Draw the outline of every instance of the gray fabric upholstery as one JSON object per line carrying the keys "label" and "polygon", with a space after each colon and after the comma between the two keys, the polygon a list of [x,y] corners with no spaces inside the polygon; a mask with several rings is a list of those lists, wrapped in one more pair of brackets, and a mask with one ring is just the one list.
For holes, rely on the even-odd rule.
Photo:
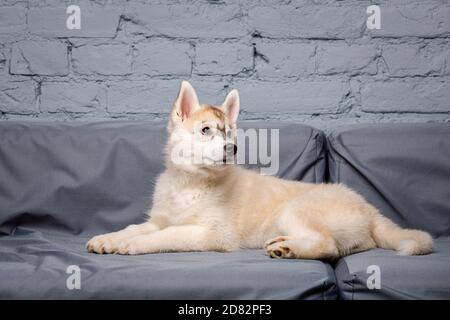
{"label": "gray fabric upholstery", "polygon": [[[450,200],[450,124],[391,124],[389,125],[360,125],[337,129],[328,138],[328,146],[329,174],[331,182],[344,183],[360,193],[384,214],[404,227],[417,228],[429,231],[436,239],[436,252],[430,255],[409,257],[398,256],[392,251],[378,249],[345,257],[338,262],[335,270],[341,298],[348,299],[450,299]],[[365,284],[368,277],[367,268],[370,264],[380,266],[381,276],[381,290],[369,290]]]}
{"label": "gray fabric upholstery", "polygon": [[[82,298],[193,299],[212,298],[227,299],[334,299],[338,297],[345,299],[419,299],[450,298],[450,161],[450,124],[361,125],[338,129],[331,134],[326,142],[321,131],[300,125],[283,123],[244,122],[243,127],[280,128],[280,168],[277,174],[283,178],[321,183],[327,174],[332,182],[344,183],[362,194],[384,214],[403,226],[425,229],[437,237],[435,253],[426,256],[402,257],[391,251],[378,249],[349,256],[338,261],[334,267],[320,261],[268,259],[263,250],[246,250],[229,253],[177,253],[134,256],[87,254],[83,245],[93,235],[120,229],[131,223],[143,222],[143,212],[150,206],[154,180],[163,169],[163,148],[166,136],[164,123],[118,121],[95,123],[54,123],[0,122],[0,298],[53,298],[76,299]],[[79,265],[82,274],[81,290],[67,290],[66,285],[68,265]],[[379,265],[381,273],[381,289],[368,290],[366,283],[369,265]]]}
{"label": "gray fabric upholstery", "polygon": [[[87,253],[84,247],[87,238],[78,236],[56,235],[23,228],[19,228],[14,235],[0,238],[0,298],[29,299],[43,298],[48,299],[214,299],[335,299],[337,295],[334,273],[330,265],[318,261],[306,260],[276,260],[268,258],[263,250],[245,250],[228,253],[206,252],[150,254],[138,256],[100,255]],[[81,290],[67,290],[65,281],[69,275],[64,272],[69,265],[78,265],[81,270]]]}
{"label": "gray fabric upholstery", "polygon": [[[340,298],[345,299],[363,300],[372,299],[450,299],[450,237],[443,237],[436,240],[434,253],[423,256],[400,256],[389,250],[378,249],[351,255],[340,260],[337,264],[335,270],[338,282]],[[367,267],[374,265],[380,268],[381,289],[369,289],[367,285],[367,279],[374,272]]]}
{"label": "gray fabric upholstery", "polygon": [[328,138],[329,152],[329,169],[331,182],[343,183],[359,192],[385,215],[401,225],[405,227],[417,228],[427,230],[436,237],[450,235],[450,124],[430,124],[365,125],[351,126],[335,130]]}
{"label": "gray fabric upholstery", "polygon": [[[165,123],[137,122],[118,122],[82,123],[34,123],[0,122],[0,233],[10,234],[17,225],[30,226],[34,229],[64,232],[72,234],[91,234],[113,230],[134,223],[142,222],[144,211],[151,205],[151,197],[156,176],[163,171],[163,151],[166,138]],[[285,178],[314,182],[323,182],[325,166],[324,135],[318,130],[299,125],[255,122],[256,123],[244,123],[242,127],[267,128],[280,128],[280,164],[279,175]]]}
{"label": "gray fabric upholstery", "polygon": [[[165,125],[148,122],[117,122],[95,123],[52,123],[0,122],[0,298],[176,298],[180,299],[221,298],[267,298],[290,299],[300,298],[319,299],[335,298],[337,293],[333,270],[329,265],[319,261],[273,260],[267,257],[262,250],[250,250],[231,253],[180,253],[137,256],[101,255],[87,253],[84,246],[90,236],[120,229],[129,224],[143,222],[144,213],[151,203],[154,178],[163,170],[163,148],[166,137]],[[323,182],[325,166],[324,135],[318,130],[299,125],[255,122],[245,123],[244,127],[280,128],[280,177],[311,182]],[[65,272],[68,265],[79,265],[82,276],[81,290],[68,290],[64,284],[68,276]]]}

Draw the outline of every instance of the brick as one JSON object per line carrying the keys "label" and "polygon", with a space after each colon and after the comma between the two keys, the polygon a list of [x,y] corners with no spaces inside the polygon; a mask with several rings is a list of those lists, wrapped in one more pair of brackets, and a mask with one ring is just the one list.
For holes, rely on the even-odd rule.
{"label": "brick", "polygon": [[198,44],[196,48],[196,57],[195,72],[198,74],[237,74],[243,71],[252,69],[253,65],[253,46],[241,44],[217,43],[211,44],[205,43],[207,44]]}
{"label": "brick", "polygon": [[295,112],[301,114],[309,114],[334,113],[338,111],[340,103],[349,92],[350,89],[347,83],[340,81],[313,81],[309,82],[303,81],[298,81],[294,83],[265,82],[247,81],[240,81],[233,84],[233,87],[238,89],[240,93],[241,104],[245,112],[274,113]]}
{"label": "brick", "polygon": [[91,45],[87,45],[75,48],[72,51],[72,63],[74,71],[79,74],[120,75],[131,74],[131,53],[128,45],[116,44],[111,45],[99,45],[95,46]]}
{"label": "brick", "polygon": [[12,6],[0,6],[0,34],[5,33],[10,33],[14,34],[22,32],[25,30],[26,24],[26,8],[19,4]]}
{"label": "brick", "polygon": [[311,44],[297,44],[275,43],[267,43],[261,42],[256,44],[256,49],[259,56],[256,60],[256,68],[258,76],[270,78],[283,77],[297,77],[303,75],[309,75],[313,73],[315,68],[315,61],[314,57],[315,51],[315,45]]}
{"label": "brick", "polygon": [[5,112],[17,114],[31,114],[38,113],[39,111],[36,98],[36,87],[35,82],[30,80],[22,81],[7,82],[5,81],[0,83],[0,111]]}
{"label": "brick", "polygon": [[133,64],[133,72],[138,74],[155,75],[164,75],[183,76],[190,75],[192,66],[192,62],[191,57],[192,53],[191,46],[187,43],[182,43],[165,40],[157,40],[146,43],[141,43],[136,46],[136,54]]}
{"label": "brick", "polygon": [[325,74],[350,73],[352,74],[363,73],[375,74],[377,70],[375,59],[377,55],[377,48],[374,46],[359,46],[337,45],[320,45],[317,52],[318,68],[318,74]]}
{"label": "brick", "polygon": [[[225,97],[229,90],[227,89],[228,83],[217,79],[201,78],[195,79],[188,79],[195,89],[199,97],[200,103],[205,103],[215,105],[220,105],[224,102]],[[177,94],[181,82],[177,82],[177,88],[176,92]],[[172,99],[172,103],[175,99],[175,95]]]}
{"label": "brick", "polygon": [[[152,80],[148,81],[130,81],[113,84],[108,88],[108,111],[112,113],[169,113],[178,93],[181,81],[177,80]],[[225,95],[224,88],[224,84],[220,82],[204,81],[195,81],[190,81],[197,93],[201,102],[215,104],[221,104]]]}
{"label": "brick", "polygon": [[422,80],[424,81],[395,82],[391,81],[383,82],[372,82],[367,84],[362,88],[361,92],[362,110],[369,112],[414,112],[418,113],[439,112],[450,112],[450,105],[448,102],[450,99],[450,82],[447,80]]}
{"label": "brick", "polygon": [[47,75],[58,76],[67,75],[69,72],[67,53],[67,45],[54,41],[23,41],[14,45],[12,48],[10,67],[10,74],[35,75]]}
{"label": "brick", "polygon": [[361,35],[366,19],[365,7],[361,6],[352,6],[340,7],[311,5],[307,7],[297,8],[290,6],[264,7],[256,7],[249,9],[248,16],[248,23],[253,30],[263,36],[273,38],[311,38],[334,39],[356,38]]}
{"label": "brick", "polygon": [[64,82],[60,83],[44,82],[41,87],[40,107],[42,111],[53,112],[62,112],[87,113],[99,110],[106,110],[106,92],[104,88],[96,84],[90,83],[81,84]]}
{"label": "brick", "polygon": [[213,4],[215,5],[199,3],[201,4],[183,5],[160,5],[156,4],[152,5],[131,5],[127,7],[126,16],[130,20],[125,28],[129,32],[143,33],[147,35],[161,35],[173,37],[200,38],[237,38],[246,35],[248,32],[242,18],[243,13],[239,6],[231,5]]}
{"label": "brick", "polygon": [[446,75],[450,75],[450,48],[447,48],[443,53],[445,64],[445,68],[444,72]]}
{"label": "brick", "polygon": [[33,34],[45,37],[60,37],[64,38],[69,37],[102,37],[111,38],[115,36],[122,11],[119,7],[98,7],[86,4],[79,4],[81,11],[81,29],[68,30],[66,26],[66,20],[70,16],[66,14],[66,6],[50,7],[33,7],[28,10],[28,30]]}
{"label": "brick", "polygon": [[380,6],[381,12],[381,29],[368,30],[372,37],[400,37],[415,36],[429,38],[448,35],[450,34],[450,7],[443,5],[442,1],[440,6],[437,2],[429,4],[419,4],[421,3],[411,4],[406,3],[398,4],[385,4]]}
{"label": "brick", "polygon": [[382,56],[388,69],[388,73],[393,76],[410,76],[425,75],[438,72],[445,66],[445,51],[443,48],[436,46],[427,46],[425,47],[417,45],[407,44],[403,44],[399,45],[386,45],[383,49]]}
{"label": "brick", "polygon": [[0,68],[4,68],[4,67],[6,63],[6,55],[3,49],[0,49]]}

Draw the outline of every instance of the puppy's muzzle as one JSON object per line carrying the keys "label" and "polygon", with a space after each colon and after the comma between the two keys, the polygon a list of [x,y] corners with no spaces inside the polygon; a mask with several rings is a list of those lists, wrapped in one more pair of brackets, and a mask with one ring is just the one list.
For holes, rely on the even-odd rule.
{"label": "puppy's muzzle", "polygon": [[232,143],[228,143],[224,145],[224,162],[228,159],[232,159],[237,152],[237,148],[236,144]]}

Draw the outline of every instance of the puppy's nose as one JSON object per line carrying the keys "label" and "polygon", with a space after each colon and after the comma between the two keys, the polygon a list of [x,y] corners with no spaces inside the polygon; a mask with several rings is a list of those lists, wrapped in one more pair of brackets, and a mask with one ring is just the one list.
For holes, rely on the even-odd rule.
{"label": "puppy's nose", "polygon": [[224,148],[225,154],[230,155],[235,155],[237,152],[237,146],[235,144],[231,143],[228,143],[224,145]]}

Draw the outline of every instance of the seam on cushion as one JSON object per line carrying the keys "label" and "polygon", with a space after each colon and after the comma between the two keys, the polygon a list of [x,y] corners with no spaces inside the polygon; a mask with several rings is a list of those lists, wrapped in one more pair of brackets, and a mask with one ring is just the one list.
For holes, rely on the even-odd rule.
{"label": "seam on cushion", "polygon": [[[299,148],[299,153],[295,159],[286,169],[288,172],[289,170],[289,168],[302,158],[305,152],[306,151],[311,149],[310,146],[311,140],[313,136],[315,128],[310,128],[311,130],[310,136],[309,136],[307,141],[305,144],[304,148],[300,150]],[[300,175],[297,175],[295,179],[297,180],[295,181],[301,181],[301,179]],[[298,146],[298,144],[295,145]],[[315,163],[314,166],[315,168]]]}
{"label": "seam on cushion", "polygon": [[323,137],[323,149],[325,161],[325,170],[324,168],[325,174],[325,183],[330,183],[331,181],[331,152],[330,146],[329,148],[330,143],[326,134],[324,132]]}
{"label": "seam on cushion", "polygon": [[[298,154],[297,160],[299,160],[309,148],[310,151],[310,144],[311,144],[317,129],[311,127],[311,132],[307,142],[306,141],[305,147],[301,150],[299,156]],[[317,155],[316,158],[313,165],[314,175],[315,182],[317,182],[316,173],[317,159]],[[316,149],[317,147],[317,143],[315,147]],[[316,153],[317,154],[317,150]]]}
{"label": "seam on cushion", "polygon": [[[328,282],[328,280],[324,280],[321,285],[322,288],[321,293],[321,299],[324,300],[328,300],[334,294],[332,294],[334,290],[337,290],[336,286],[332,282]],[[329,286],[327,285],[330,284]]]}
{"label": "seam on cushion", "polygon": [[337,182],[340,183],[341,183],[341,172],[342,160],[343,159],[339,158],[337,160]]}
{"label": "seam on cushion", "polygon": [[318,132],[318,138],[320,138],[321,144],[320,148],[319,150],[319,145],[316,140],[316,158],[317,160],[322,152],[324,153],[324,168],[322,177],[322,181],[319,181],[322,183],[327,182],[327,167],[326,148],[326,139],[323,132]]}
{"label": "seam on cushion", "polygon": [[[323,300],[333,300],[337,299],[334,297],[337,296],[337,290],[336,286],[333,282],[326,280],[325,280],[323,284],[322,299]],[[336,296],[334,293],[336,290]]]}
{"label": "seam on cushion", "polygon": [[331,273],[332,278],[331,276],[329,279],[325,279],[322,283],[322,300],[330,299],[335,300],[339,299],[339,290],[338,281],[336,275],[335,270],[332,266],[327,263],[325,265],[325,271],[328,275],[329,274],[328,272],[329,268],[332,272]]}
{"label": "seam on cushion", "polygon": [[[342,157],[336,152],[335,148],[332,148],[335,150],[334,154],[334,158],[336,162],[337,174],[337,183],[341,183],[341,173],[343,161]],[[334,139],[332,136],[331,138],[333,141],[334,143]],[[330,145],[332,145],[331,141],[330,140]]]}
{"label": "seam on cushion", "polygon": [[318,146],[317,139],[314,140],[316,140],[315,142],[316,158],[316,163],[314,165],[314,171],[315,183],[318,183],[317,170],[318,160],[317,162],[318,158]]}
{"label": "seam on cushion", "polygon": [[333,162],[335,163],[336,175],[336,181],[332,182],[334,183],[341,183],[341,167],[343,163],[343,159],[336,151],[332,151],[336,149],[332,146],[335,140],[333,136],[331,135],[327,135],[326,138],[327,146],[326,144],[326,148],[327,168],[326,169],[328,173],[328,177],[329,181],[326,182],[331,182],[331,167],[330,163]]}
{"label": "seam on cushion", "polygon": [[[303,156],[305,152],[308,148],[310,144],[312,139],[313,139],[315,130],[314,128],[311,128],[311,132],[307,142],[305,146],[301,152],[300,153],[298,159],[299,159]],[[316,164],[315,162],[313,166],[314,170],[314,178],[316,181],[316,174],[315,172],[316,168]]]}
{"label": "seam on cushion", "polygon": [[299,157],[301,157],[308,148],[309,144],[310,144],[314,134],[315,129],[313,128],[311,128],[311,132],[307,142],[306,142],[305,146],[301,151]]}
{"label": "seam on cushion", "polygon": [[325,300],[326,280],[322,283],[322,287],[321,294],[322,298],[320,299]]}
{"label": "seam on cushion", "polygon": [[318,135],[318,139],[319,137],[321,142],[320,149],[318,143],[316,143],[316,158],[318,159],[321,154],[323,153],[324,157],[323,156],[324,165],[322,177],[322,181],[319,182],[321,183],[326,183],[327,181],[327,161],[326,138],[323,132],[319,132]]}
{"label": "seam on cushion", "polygon": [[355,282],[357,275],[355,274],[353,274],[353,276],[350,283],[351,283],[352,293],[352,300],[355,300],[354,296],[355,294]]}
{"label": "seam on cushion", "polygon": [[357,276],[356,274],[351,274],[350,273],[348,274],[352,276],[351,277],[349,280],[343,280],[344,283],[350,286],[351,298],[350,300],[356,300],[354,299],[355,291],[355,283]]}
{"label": "seam on cushion", "polygon": [[[328,300],[335,295],[332,293],[336,290],[337,291],[336,285],[332,282],[334,281],[330,281],[327,279],[326,278],[322,284],[322,300]],[[337,296],[337,293],[336,294]]]}
{"label": "seam on cushion", "polygon": [[[315,157],[314,174],[316,183],[327,183],[328,181],[327,172],[328,168],[327,159],[328,152],[327,147],[326,138],[325,134],[321,131],[320,130],[316,130],[316,134],[314,138],[315,142],[315,148],[316,152]],[[319,164],[319,157],[321,153],[322,150],[324,154],[324,168],[322,177],[322,181],[319,181],[317,167]],[[319,139],[321,143],[320,148],[319,147],[319,142],[318,144]]]}
{"label": "seam on cushion", "polygon": [[[355,281],[358,276],[354,273],[350,273],[349,267],[345,259],[346,258],[341,258],[338,263],[334,266],[333,270],[336,277],[336,281],[338,288],[338,295],[339,293],[338,300],[354,300],[355,290]],[[350,293],[350,299],[345,298],[345,293]],[[340,272],[337,272],[339,268]]]}
{"label": "seam on cushion", "polygon": [[333,153],[333,142],[334,138],[330,133],[329,135],[325,135],[326,146],[325,153],[326,159],[326,163],[327,183],[331,183],[332,178],[331,171],[331,162],[335,162],[334,168],[336,172],[336,177],[335,175],[336,181],[332,182],[335,183],[340,183],[340,156],[339,158],[336,152]]}

